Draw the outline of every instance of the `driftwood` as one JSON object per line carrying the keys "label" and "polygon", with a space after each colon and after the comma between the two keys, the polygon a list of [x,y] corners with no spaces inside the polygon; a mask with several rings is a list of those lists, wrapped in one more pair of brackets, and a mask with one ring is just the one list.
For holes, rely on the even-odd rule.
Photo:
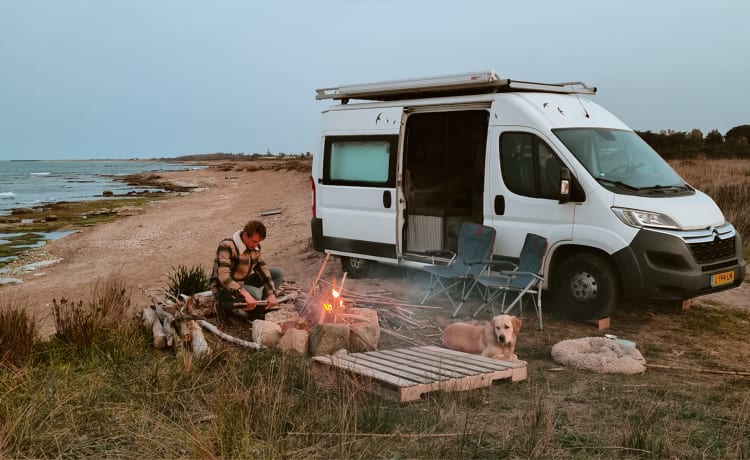
{"label": "driftwood", "polygon": [[254,349],[258,349],[265,348],[264,346],[258,343],[246,341],[232,336],[221,331],[212,324],[207,321],[203,320],[197,320],[196,322],[202,327],[208,330],[217,336],[227,341],[243,346]]}
{"label": "driftwood", "polygon": [[161,322],[155,319],[152,323],[152,330],[154,347],[158,349],[162,349],[167,347],[166,336]]}
{"label": "driftwood", "polygon": [[172,347],[174,343],[175,331],[174,326],[173,328],[174,316],[170,313],[169,313],[159,306],[157,304],[154,308],[158,317],[162,324],[163,329],[166,339],[166,347]]}
{"label": "driftwood", "polygon": [[150,329],[152,326],[154,324],[152,323],[158,319],[155,312],[151,307],[147,307],[142,311],[141,321],[145,329]]}

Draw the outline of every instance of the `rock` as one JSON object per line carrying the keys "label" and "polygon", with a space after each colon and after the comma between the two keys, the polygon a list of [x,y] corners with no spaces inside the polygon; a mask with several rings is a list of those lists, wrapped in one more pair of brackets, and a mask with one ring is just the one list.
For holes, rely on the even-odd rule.
{"label": "rock", "polygon": [[272,322],[261,320],[254,320],[252,324],[252,329],[253,341],[269,348],[275,347],[280,341],[282,334],[281,327],[277,324]]}
{"label": "rock", "polygon": [[296,327],[300,320],[299,314],[294,309],[280,309],[282,310],[271,311],[265,314],[265,320],[276,323],[281,327],[282,331],[290,330]]}
{"label": "rock", "polygon": [[339,350],[349,348],[351,331],[349,324],[331,323],[322,323],[314,326],[310,332],[309,343],[310,353],[314,356],[326,355],[331,354]]}
{"label": "rock", "polygon": [[23,284],[23,280],[17,278],[13,278],[7,277],[9,278],[0,278],[0,286],[8,284]]}
{"label": "rock", "polygon": [[300,329],[289,329],[284,333],[279,342],[278,347],[283,351],[295,351],[303,355],[307,355],[309,347],[308,344],[309,338],[309,334],[307,331]]}
{"label": "rock", "polygon": [[115,194],[110,190],[105,190],[102,192],[102,196],[112,196]]}
{"label": "rock", "polygon": [[345,312],[351,328],[350,348],[352,352],[371,351],[377,349],[380,336],[380,328],[378,320],[378,315],[376,310],[367,308],[347,308]]}

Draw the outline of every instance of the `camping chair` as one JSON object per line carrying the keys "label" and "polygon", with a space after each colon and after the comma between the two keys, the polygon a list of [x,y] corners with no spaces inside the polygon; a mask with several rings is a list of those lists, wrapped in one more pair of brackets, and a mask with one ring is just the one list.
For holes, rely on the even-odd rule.
{"label": "camping chair", "polygon": [[[502,294],[502,313],[507,313],[517,304],[521,305],[518,309],[522,311],[522,299],[525,294],[530,294],[532,298],[536,297],[535,308],[539,323],[539,330],[543,329],[542,316],[541,291],[544,276],[539,275],[548,245],[546,238],[529,232],[526,237],[517,265],[507,261],[497,261],[492,263],[491,267],[510,268],[498,271],[489,270],[489,274],[481,273],[475,276],[475,281],[483,291],[483,302],[473,315],[474,316],[487,305],[491,306],[494,315],[494,303]],[[509,305],[505,307],[505,299],[508,292],[512,292],[517,295]]]}
{"label": "camping chair", "polygon": [[[451,260],[448,265],[438,266],[428,266],[423,269],[430,274],[430,286],[421,303],[422,305],[429,299],[441,293],[446,295],[454,309],[452,317],[455,317],[476,284],[474,280],[484,269],[492,256],[496,232],[494,228],[464,221],[461,227],[459,235],[457,252]],[[449,291],[460,284],[461,286],[460,303],[456,304]],[[470,287],[466,287],[470,281]]]}

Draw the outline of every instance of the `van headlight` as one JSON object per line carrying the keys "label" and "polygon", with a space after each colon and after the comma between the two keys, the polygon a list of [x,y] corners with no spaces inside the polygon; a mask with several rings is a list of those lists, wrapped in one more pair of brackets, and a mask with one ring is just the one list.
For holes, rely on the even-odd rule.
{"label": "van headlight", "polygon": [[665,214],[647,211],[626,208],[612,207],[611,209],[616,216],[625,224],[636,228],[647,227],[679,230],[680,228],[674,220]]}

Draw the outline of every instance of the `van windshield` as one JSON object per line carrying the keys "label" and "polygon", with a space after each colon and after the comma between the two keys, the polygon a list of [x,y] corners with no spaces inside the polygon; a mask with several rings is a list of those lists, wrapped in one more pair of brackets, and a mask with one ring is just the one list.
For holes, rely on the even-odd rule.
{"label": "van windshield", "polygon": [[691,194],[695,191],[686,184],[672,168],[644,141],[634,131],[599,128],[569,128],[553,130],[555,134],[594,178],[611,191],[628,194],[668,194],[672,196],[676,194]]}

